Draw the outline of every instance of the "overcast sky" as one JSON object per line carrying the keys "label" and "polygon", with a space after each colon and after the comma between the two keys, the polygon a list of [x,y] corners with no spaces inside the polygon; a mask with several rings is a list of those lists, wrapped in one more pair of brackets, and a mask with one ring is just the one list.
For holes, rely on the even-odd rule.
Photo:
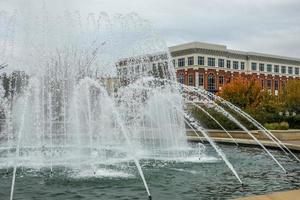
{"label": "overcast sky", "polygon": [[[167,42],[168,46],[187,42],[197,41],[224,44],[230,48],[239,50],[252,51],[296,57],[300,57],[300,0],[183,0],[179,1],[173,0],[45,0],[50,10],[79,10],[83,13],[93,12],[96,13],[103,11],[109,14],[135,12],[152,23],[154,27]],[[27,6],[32,7],[43,0],[0,0],[0,9],[9,10],[16,9],[22,9]]]}

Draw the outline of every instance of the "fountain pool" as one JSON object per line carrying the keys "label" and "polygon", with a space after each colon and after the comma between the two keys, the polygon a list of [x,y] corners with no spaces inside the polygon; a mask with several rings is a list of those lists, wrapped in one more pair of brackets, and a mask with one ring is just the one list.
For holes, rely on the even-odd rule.
{"label": "fountain pool", "polygon": [[[278,167],[274,167],[272,160],[261,151],[261,149],[250,147],[245,147],[237,148],[230,146],[221,146],[222,148],[239,173],[245,183],[243,187],[239,184],[226,166],[217,156],[213,149],[207,145],[205,155],[201,161],[197,160],[188,162],[184,160],[176,162],[170,161],[141,160],[141,164],[154,199],[174,199],[178,200],[185,199],[189,200],[200,199],[230,199],[245,196],[292,189],[299,188],[300,176],[299,163],[290,160],[277,151],[270,151],[282,162],[286,164],[288,174],[282,173]],[[113,166],[105,168],[99,168],[95,176],[89,168],[85,171],[74,171],[66,169],[62,167],[55,168],[51,177],[49,169],[34,170],[26,168],[18,170],[15,192],[15,199],[27,199],[80,199],[145,199],[145,192],[133,162],[122,169],[122,162],[119,167]],[[0,194],[3,199],[9,199],[9,194],[12,172],[11,168],[7,174],[7,169],[2,169],[1,172]]]}

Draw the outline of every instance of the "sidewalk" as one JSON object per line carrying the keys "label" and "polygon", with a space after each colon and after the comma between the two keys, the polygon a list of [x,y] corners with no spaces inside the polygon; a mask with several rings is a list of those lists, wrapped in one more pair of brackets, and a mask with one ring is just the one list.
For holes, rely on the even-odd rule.
{"label": "sidewalk", "polygon": [[235,199],[238,200],[296,200],[300,199],[300,190],[292,190],[294,191],[281,192],[271,193],[273,194],[262,195],[250,197],[241,198]]}

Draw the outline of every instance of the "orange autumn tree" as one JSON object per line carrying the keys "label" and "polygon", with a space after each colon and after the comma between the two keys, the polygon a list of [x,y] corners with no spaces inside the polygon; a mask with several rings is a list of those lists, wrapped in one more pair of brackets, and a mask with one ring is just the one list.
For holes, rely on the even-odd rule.
{"label": "orange autumn tree", "polygon": [[260,104],[261,100],[263,97],[260,84],[256,81],[254,80],[250,80],[242,77],[238,77],[232,81],[224,86],[220,92],[219,91],[218,95],[234,104],[235,105],[243,109],[248,108],[255,108]]}
{"label": "orange autumn tree", "polygon": [[[276,96],[268,91],[263,89],[257,80],[249,79],[238,77],[231,82],[225,85],[219,95],[237,106],[241,108],[255,118],[259,122],[263,124],[267,123],[278,122],[282,122],[282,117],[278,114],[284,111],[287,100],[287,95],[282,95]],[[293,89],[293,97],[297,94],[296,90],[294,85],[289,87]],[[298,105],[295,102],[297,98],[290,98],[292,99],[290,105]],[[289,88],[287,86],[287,91]]]}

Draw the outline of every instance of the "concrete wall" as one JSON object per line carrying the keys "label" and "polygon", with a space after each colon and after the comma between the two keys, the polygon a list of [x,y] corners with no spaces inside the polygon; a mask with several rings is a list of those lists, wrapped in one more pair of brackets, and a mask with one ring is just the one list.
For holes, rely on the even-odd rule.
{"label": "concrete wall", "polygon": [[[300,140],[300,130],[273,130],[275,131],[271,131],[279,140],[284,141],[293,141]],[[229,132],[232,136],[233,137],[237,139],[252,139],[246,132],[242,131],[229,131]],[[229,137],[224,131],[220,130],[208,130],[208,132],[211,137],[218,138],[229,138]],[[262,140],[270,140],[260,131],[251,131],[251,132],[257,139]],[[187,136],[196,136],[196,135],[191,129],[187,129]],[[203,135],[201,133],[197,133],[201,136]]]}

